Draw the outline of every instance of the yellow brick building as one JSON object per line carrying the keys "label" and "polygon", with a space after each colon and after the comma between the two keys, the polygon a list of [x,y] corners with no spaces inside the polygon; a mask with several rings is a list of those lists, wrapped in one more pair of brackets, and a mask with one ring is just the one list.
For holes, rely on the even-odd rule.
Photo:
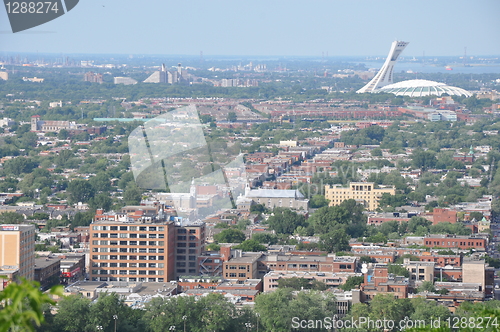
{"label": "yellow brick building", "polygon": [[19,270],[16,274],[19,277],[23,277],[32,280],[34,279],[35,258],[35,254],[34,250],[35,246],[35,225],[11,225],[4,224],[0,226],[0,274],[4,271]]}
{"label": "yellow brick building", "polygon": [[325,198],[330,200],[329,206],[336,206],[346,200],[353,199],[359,203],[364,205],[368,210],[372,211],[377,209],[379,200],[384,193],[395,195],[395,187],[381,188],[374,188],[374,183],[362,182],[351,182],[348,187],[342,187],[341,185],[325,186]]}

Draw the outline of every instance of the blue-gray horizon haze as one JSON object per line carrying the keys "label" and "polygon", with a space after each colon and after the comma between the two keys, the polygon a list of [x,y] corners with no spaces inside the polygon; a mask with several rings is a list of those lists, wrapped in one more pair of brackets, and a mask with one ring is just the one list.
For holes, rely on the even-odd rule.
{"label": "blue-gray horizon haze", "polygon": [[0,52],[20,52],[106,54],[168,54],[199,55],[201,50],[205,56],[225,55],[302,56],[362,56],[375,55],[386,56],[388,44],[397,39],[411,42],[405,52],[405,56],[462,56],[467,47],[467,55],[500,55],[500,44],[495,40],[496,32],[500,31],[500,22],[496,17],[500,10],[500,2],[495,0],[483,0],[475,2],[464,0],[451,1],[447,0],[437,1],[424,0],[416,2],[395,0],[379,1],[366,0],[350,1],[328,0],[303,1],[291,0],[254,1],[200,0],[182,1],[82,0],[72,11],[52,21],[22,32],[12,33],[5,9],[0,10]]}

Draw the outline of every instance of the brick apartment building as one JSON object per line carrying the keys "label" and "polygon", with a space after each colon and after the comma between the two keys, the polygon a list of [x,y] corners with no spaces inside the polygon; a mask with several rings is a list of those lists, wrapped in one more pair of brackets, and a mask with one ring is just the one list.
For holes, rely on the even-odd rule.
{"label": "brick apartment building", "polygon": [[173,218],[163,214],[161,207],[126,206],[119,213],[113,212],[105,213],[101,210],[97,210],[94,221],[90,226],[90,277],[92,281],[161,282],[169,281],[180,275],[199,275],[199,267],[197,258],[204,250],[205,226],[203,222],[184,224],[178,221],[172,221]]}
{"label": "brick apartment building", "polygon": [[430,235],[423,238],[423,245],[430,248],[436,247],[445,248],[449,248],[468,249],[473,248],[479,250],[485,250],[488,242],[486,238],[454,235],[445,234],[443,235]]}

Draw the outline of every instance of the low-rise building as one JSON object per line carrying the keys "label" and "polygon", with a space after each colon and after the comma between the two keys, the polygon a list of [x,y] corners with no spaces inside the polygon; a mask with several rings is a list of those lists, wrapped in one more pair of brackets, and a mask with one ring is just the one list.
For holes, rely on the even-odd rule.
{"label": "low-rise building", "polygon": [[44,257],[40,258],[36,258],[35,261],[34,276],[34,280],[39,282],[42,289],[45,290],[51,287],[51,286],[59,284],[60,280],[60,258],[54,257]]}

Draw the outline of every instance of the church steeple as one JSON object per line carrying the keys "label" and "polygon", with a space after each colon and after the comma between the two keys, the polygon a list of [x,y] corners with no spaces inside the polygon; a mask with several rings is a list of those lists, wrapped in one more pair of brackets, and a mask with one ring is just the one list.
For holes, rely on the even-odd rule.
{"label": "church steeple", "polygon": [[469,155],[474,155],[474,150],[472,146],[473,145],[470,146]]}

